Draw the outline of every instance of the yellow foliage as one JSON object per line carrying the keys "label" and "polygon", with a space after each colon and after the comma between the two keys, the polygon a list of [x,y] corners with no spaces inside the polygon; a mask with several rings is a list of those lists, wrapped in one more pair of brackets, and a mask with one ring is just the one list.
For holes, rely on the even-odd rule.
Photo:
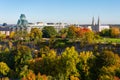
{"label": "yellow foliage", "polygon": [[81,80],[79,78],[74,76],[70,76],[70,80]]}
{"label": "yellow foliage", "polygon": [[0,76],[2,74],[3,75],[7,75],[9,73],[10,69],[7,65],[6,63],[2,62],[0,62]]}
{"label": "yellow foliage", "polygon": [[9,36],[11,38],[13,38],[15,36],[15,32],[12,31]]}

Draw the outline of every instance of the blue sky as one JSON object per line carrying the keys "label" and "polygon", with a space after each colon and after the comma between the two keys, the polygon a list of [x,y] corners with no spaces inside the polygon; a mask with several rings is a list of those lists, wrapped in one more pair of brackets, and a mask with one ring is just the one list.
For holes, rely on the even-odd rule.
{"label": "blue sky", "polygon": [[38,21],[47,22],[58,22],[75,23],[85,24],[91,23],[91,20],[94,15],[96,22],[99,15],[100,16],[101,22],[101,23],[106,24],[110,23],[113,24],[119,24],[120,22],[120,0],[0,0],[0,23],[1,25],[4,21],[5,22],[9,24],[16,24],[19,17],[21,13],[26,15],[28,21],[31,22],[40,22]]}

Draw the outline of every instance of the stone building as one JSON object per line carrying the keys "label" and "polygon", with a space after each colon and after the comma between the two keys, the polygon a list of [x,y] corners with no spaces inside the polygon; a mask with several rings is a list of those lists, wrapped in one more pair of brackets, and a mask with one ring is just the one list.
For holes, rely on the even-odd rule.
{"label": "stone building", "polygon": [[91,27],[92,29],[92,30],[96,32],[100,32],[105,29],[110,29],[110,26],[105,24],[101,24],[100,22],[100,18],[98,16],[98,21],[96,25],[95,21],[93,16],[92,23]]}

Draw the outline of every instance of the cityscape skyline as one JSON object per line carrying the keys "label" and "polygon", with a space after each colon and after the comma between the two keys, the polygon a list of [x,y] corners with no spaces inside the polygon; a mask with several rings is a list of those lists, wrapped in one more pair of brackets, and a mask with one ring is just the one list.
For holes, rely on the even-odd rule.
{"label": "cityscape skyline", "polygon": [[29,0],[11,0],[13,1],[7,0],[1,0],[0,5],[0,11],[1,9],[0,18],[0,24],[4,23],[5,22],[9,24],[16,24],[20,14],[22,13],[26,15],[28,21],[34,23],[39,21],[46,22],[63,22],[68,23],[85,24],[91,24],[92,18],[93,16],[95,19],[96,22],[97,20],[99,15],[102,24],[119,24],[120,22],[120,13],[119,9],[120,5],[119,6],[120,1],[118,0],[99,0],[73,0],[75,1],[71,0]]}

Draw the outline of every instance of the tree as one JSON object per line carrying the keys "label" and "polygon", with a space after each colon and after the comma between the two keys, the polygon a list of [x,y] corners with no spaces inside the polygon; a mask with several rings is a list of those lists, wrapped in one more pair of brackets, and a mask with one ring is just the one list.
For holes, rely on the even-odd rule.
{"label": "tree", "polygon": [[91,31],[87,32],[85,32],[83,37],[80,38],[81,41],[80,42],[85,45],[86,44],[92,44],[95,38],[94,33]]}
{"label": "tree", "polygon": [[49,53],[50,49],[48,46],[46,46],[40,49],[40,53],[37,55],[40,57],[47,55]]}
{"label": "tree", "polygon": [[60,67],[61,73],[66,75],[66,77],[69,77],[71,75],[75,76],[79,76],[79,74],[77,70],[76,66],[79,61],[78,56],[78,54],[74,47],[68,48],[70,47],[66,48],[64,52],[62,53],[60,61],[61,61],[59,67],[60,65],[59,69]]}
{"label": "tree", "polygon": [[9,38],[13,39],[15,36],[15,32],[12,31],[9,36]]}
{"label": "tree", "polygon": [[6,63],[2,62],[0,62],[0,76],[2,76],[2,77],[8,74],[9,73],[10,69],[7,65]]}
{"label": "tree", "polygon": [[36,28],[32,28],[30,34],[30,38],[36,40],[43,38],[42,37],[42,31],[40,29]]}
{"label": "tree", "polygon": [[68,28],[68,30],[67,37],[73,40],[76,38],[76,33],[75,30],[76,32],[76,27],[72,25]]}
{"label": "tree", "polygon": [[120,29],[115,27],[114,27],[110,29],[105,29],[100,32],[100,35],[104,37],[111,37],[115,38],[120,36]]}
{"label": "tree", "polygon": [[3,23],[2,27],[3,26],[7,26],[7,23]]}
{"label": "tree", "polygon": [[[44,66],[43,64],[41,68],[44,68],[40,70],[42,71],[39,71],[43,74],[45,74],[55,76],[57,74],[56,71],[55,67],[56,63],[55,61],[58,60],[56,58],[57,56],[55,51],[54,50],[50,50],[46,56],[43,56],[43,62]],[[49,67],[48,68],[48,66],[49,66]]]}
{"label": "tree", "polygon": [[31,58],[32,60],[32,54],[30,48],[26,46],[18,45],[17,49],[14,51],[15,55],[16,68],[17,67],[19,67],[16,65],[20,65],[19,66],[28,64],[28,62]]}
{"label": "tree", "polygon": [[33,59],[32,58],[32,54],[30,48],[26,46],[19,45],[16,47],[18,48],[13,51],[14,57],[14,63],[15,61],[14,66],[14,70],[16,73],[16,77],[19,78],[20,78],[20,73],[24,67],[25,66],[29,64],[29,60]]}
{"label": "tree", "polygon": [[120,56],[119,58],[118,54],[116,54],[111,51],[106,50],[101,53],[96,55],[96,57],[93,70],[95,72],[93,73],[97,73],[93,75],[96,75],[97,77],[95,78],[99,78],[101,80],[107,79],[111,79],[114,78],[116,69],[118,69],[120,65]]}
{"label": "tree", "polygon": [[119,54],[116,54],[111,51],[106,50],[104,51],[100,54],[97,56],[97,63],[100,64],[101,68],[103,66],[107,66],[118,65],[120,63],[119,59],[120,60],[119,56],[117,55]]}
{"label": "tree", "polygon": [[41,74],[43,74],[54,76],[57,75],[56,66],[57,56],[55,51],[53,50],[49,50],[47,54],[42,56],[42,58],[36,58],[35,61],[31,62],[30,65],[30,69],[32,69],[37,75],[40,71]]}
{"label": "tree", "polygon": [[2,40],[6,38],[6,35],[1,33],[0,34],[0,40]]}
{"label": "tree", "polygon": [[111,28],[111,37],[115,37],[115,38],[120,36],[120,29],[118,28]]}
{"label": "tree", "polygon": [[22,39],[26,40],[28,37],[28,32],[26,31],[18,31],[13,34],[15,34],[14,37],[15,40],[24,40]]}
{"label": "tree", "polygon": [[91,70],[90,72],[92,65],[93,67],[93,62],[95,57],[92,52],[81,52],[79,58],[80,59],[78,65],[77,63],[77,68],[80,75],[81,73],[80,79],[83,80],[91,80],[91,74],[92,76]]}
{"label": "tree", "polygon": [[66,38],[68,30],[68,28],[64,28],[60,30],[59,33],[61,38]]}
{"label": "tree", "polygon": [[42,29],[43,35],[43,37],[47,38],[54,37],[58,34],[57,33],[54,27],[52,26],[46,26]]}
{"label": "tree", "polygon": [[100,36],[107,37],[111,37],[111,30],[109,29],[104,29],[100,32]]}
{"label": "tree", "polygon": [[36,76],[32,70],[28,71],[28,73],[21,79],[24,80],[36,80]]}
{"label": "tree", "polygon": [[87,44],[92,44],[95,38],[94,31],[93,33],[90,29],[86,28],[82,28],[76,27],[75,31],[77,39],[80,40],[81,44],[81,46]]}

